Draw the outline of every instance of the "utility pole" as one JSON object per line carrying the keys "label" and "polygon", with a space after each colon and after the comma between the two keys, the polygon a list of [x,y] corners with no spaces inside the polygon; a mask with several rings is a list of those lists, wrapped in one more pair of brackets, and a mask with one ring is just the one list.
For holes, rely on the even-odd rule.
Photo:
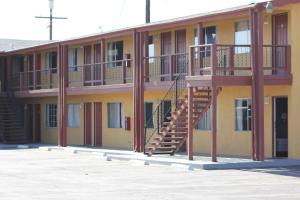
{"label": "utility pole", "polygon": [[49,1],[50,16],[49,17],[41,16],[37,16],[34,18],[39,18],[50,19],[49,32],[49,39],[52,40],[52,33],[53,23],[53,19],[68,19],[65,17],[53,17],[53,16],[54,0],[49,0]]}
{"label": "utility pole", "polygon": [[150,23],[150,9],[151,11],[150,6],[151,8],[150,4],[150,0],[146,0],[146,23]]}

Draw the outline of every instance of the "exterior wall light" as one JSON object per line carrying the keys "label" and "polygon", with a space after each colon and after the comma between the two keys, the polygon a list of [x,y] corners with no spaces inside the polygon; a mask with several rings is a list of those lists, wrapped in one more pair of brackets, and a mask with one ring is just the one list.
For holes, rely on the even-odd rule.
{"label": "exterior wall light", "polygon": [[268,1],[270,2],[267,2],[266,6],[265,6],[267,14],[268,13],[272,13],[273,11],[273,6],[272,1]]}

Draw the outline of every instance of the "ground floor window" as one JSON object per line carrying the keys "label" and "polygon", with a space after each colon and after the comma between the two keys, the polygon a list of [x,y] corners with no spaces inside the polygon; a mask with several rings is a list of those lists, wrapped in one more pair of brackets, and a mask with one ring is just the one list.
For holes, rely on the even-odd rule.
{"label": "ground floor window", "polygon": [[124,119],[124,111],[123,104],[121,103],[108,103],[108,128],[123,128],[125,124]]}
{"label": "ground floor window", "polygon": [[209,108],[204,114],[200,121],[198,123],[195,128],[198,130],[203,130],[203,131],[207,130],[211,130],[211,125],[212,117],[211,108]]}
{"label": "ground floor window", "polygon": [[235,102],[235,125],[237,131],[250,131],[251,129],[251,100],[249,99],[236,99]]}
{"label": "ground floor window", "polygon": [[80,105],[78,104],[68,104],[68,127],[73,128],[79,128],[80,126]]}
{"label": "ground floor window", "polygon": [[46,104],[46,127],[49,128],[53,128],[57,127],[57,104]]}
{"label": "ground floor window", "polygon": [[145,102],[145,114],[144,118],[145,122],[144,123],[146,128],[154,128],[153,119],[153,115],[152,117],[153,111],[153,103],[151,102]]}

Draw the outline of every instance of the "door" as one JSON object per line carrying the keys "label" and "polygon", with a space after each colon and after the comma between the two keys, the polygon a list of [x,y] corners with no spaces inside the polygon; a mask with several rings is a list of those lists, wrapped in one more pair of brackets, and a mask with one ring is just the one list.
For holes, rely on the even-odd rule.
{"label": "door", "polygon": [[92,62],[91,57],[91,47],[89,44],[88,46],[84,46],[84,86],[91,86],[92,84],[92,78],[91,80],[92,76],[91,73],[92,71],[91,60]]}
{"label": "door", "polygon": [[163,81],[170,80],[169,75],[169,73],[171,73],[169,65],[170,63],[171,65],[170,61],[170,57],[172,53],[172,39],[171,41],[172,36],[171,32],[165,32],[161,34],[161,68],[160,73],[161,71],[161,81]]}
{"label": "door", "polygon": [[27,141],[31,143],[32,142],[34,142],[33,133],[33,120],[32,122],[33,116],[33,105],[31,104],[27,104],[24,106],[26,106],[24,122],[25,128],[27,139]]}
{"label": "door", "polygon": [[100,102],[95,102],[94,105],[94,146],[102,146],[102,103]]}
{"label": "door", "polygon": [[277,97],[273,99],[273,104],[274,110],[273,108],[274,124],[273,133],[274,137],[273,146],[274,152],[273,150],[274,157],[288,157],[288,98],[284,97]]}
{"label": "door", "polygon": [[101,44],[95,44],[94,47],[94,65],[95,63],[94,70],[94,85],[100,85],[101,83]]}
{"label": "door", "polygon": [[35,128],[34,132],[35,134],[34,139],[34,143],[41,143],[41,108],[40,104],[35,104],[34,107],[34,116],[35,114],[34,123],[35,121],[34,126],[34,130]]}
{"label": "door", "polygon": [[[274,15],[273,18],[273,37],[272,41],[273,45],[288,45],[288,16],[287,12],[282,14]],[[286,66],[285,57],[286,52],[284,47],[280,46],[273,48],[273,67],[278,68],[280,68],[273,71],[273,74],[277,74],[282,72],[283,71],[279,69]]]}
{"label": "door", "polygon": [[179,30],[175,32],[175,36],[176,40],[175,44],[176,58],[176,69],[175,73],[185,73],[187,72],[186,55],[185,56],[186,50],[186,30]]}
{"label": "door", "polygon": [[91,145],[92,143],[91,139],[92,131],[92,123],[91,118],[92,112],[91,114],[92,108],[92,103],[84,103],[84,145]]}

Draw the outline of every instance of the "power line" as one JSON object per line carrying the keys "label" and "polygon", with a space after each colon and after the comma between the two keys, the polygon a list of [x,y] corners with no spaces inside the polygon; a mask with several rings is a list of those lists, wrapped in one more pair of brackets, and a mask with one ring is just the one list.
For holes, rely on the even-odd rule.
{"label": "power line", "polygon": [[124,9],[126,2],[126,0],[123,0],[123,2],[120,12],[119,16],[117,20],[116,24],[119,25],[119,22]]}

